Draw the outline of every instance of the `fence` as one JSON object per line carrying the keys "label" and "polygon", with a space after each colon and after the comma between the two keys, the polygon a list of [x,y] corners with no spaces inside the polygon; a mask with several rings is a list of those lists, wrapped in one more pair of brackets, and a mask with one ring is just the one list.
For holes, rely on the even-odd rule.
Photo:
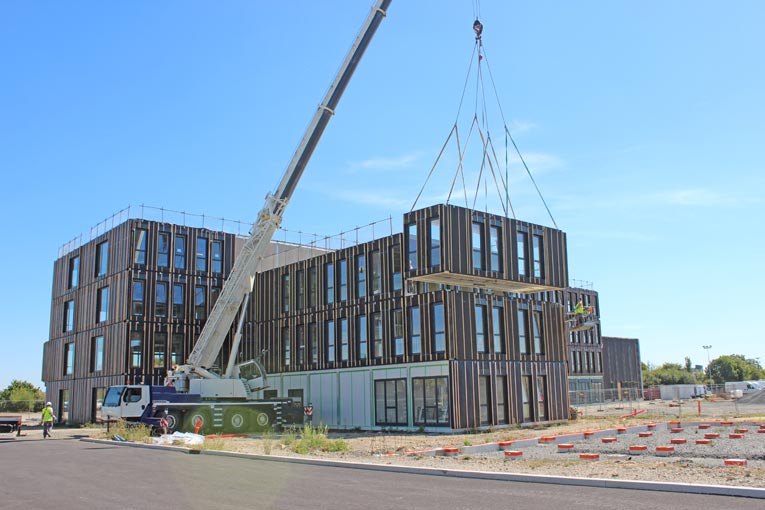
{"label": "fence", "polygon": [[574,390],[569,392],[570,404],[574,406],[622,402],[626,403],[643,400],[643,396],[640,388],[605,389],[597,388],[586,390]]}

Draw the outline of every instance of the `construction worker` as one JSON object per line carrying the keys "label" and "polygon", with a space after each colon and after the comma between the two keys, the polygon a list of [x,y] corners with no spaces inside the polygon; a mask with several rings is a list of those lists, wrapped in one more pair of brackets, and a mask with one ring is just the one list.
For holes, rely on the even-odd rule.
{"label": "construction worker", "polygon": [[584,315],[585,311],[585,309],[583,303],[581,299],[579,299],[575,307],[575,315]]}
{"label": "construction worker", "polygon": [[50,431],[52,427],[54,420],[57,419],[53,412],[53,408],[51,402],[47,402],[45,407],[43,408],[42,413],[43,438],[52,437]]}

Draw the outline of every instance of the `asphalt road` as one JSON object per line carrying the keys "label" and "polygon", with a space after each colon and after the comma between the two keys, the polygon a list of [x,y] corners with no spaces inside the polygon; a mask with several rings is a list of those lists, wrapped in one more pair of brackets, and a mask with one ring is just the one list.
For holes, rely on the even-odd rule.
{"label": "asphalt road", "polygon": [[0,509],[42,508],[60,510],[109,509],[218,510],[251,508],[288,510],[295,509],[370,509],[413,508],[426,510],[504,508],[532,508],[536,510],[587,510],[650,509],[694,510],[701,508],[765,509],[765,500],[628,490],[561,486],[528,483],[459,479],[434,476],[392,473],[187,454],[57,439],[57,440],[0,441]]}

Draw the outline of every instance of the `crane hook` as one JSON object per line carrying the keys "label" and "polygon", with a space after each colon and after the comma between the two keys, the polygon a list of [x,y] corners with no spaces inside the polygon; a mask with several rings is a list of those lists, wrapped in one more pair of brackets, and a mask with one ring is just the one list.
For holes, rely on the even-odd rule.
{"label": "crane hook", "polygon": [[480,41],[482,33],[483,29],[483,26],[481,22],[477,19],[476,18],[473,25],[473,29],[476,34],[476,39]]}

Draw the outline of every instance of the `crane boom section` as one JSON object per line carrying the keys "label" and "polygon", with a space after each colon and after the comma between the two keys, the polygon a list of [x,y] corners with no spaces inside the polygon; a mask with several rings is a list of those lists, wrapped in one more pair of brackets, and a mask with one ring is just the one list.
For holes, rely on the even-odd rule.
{"label": "crane boom section", "polygon": [[252,290],[252,278],[255,274],[256,268],[275,232],[280,226],[284,210],[297,185],[302,174],[362,56],[385,15],[391,0],[378,0],[372,9],[327,93],[317,110],[290,162],[275,193],[268,195],[246,242],[236,259],[229,276],[187,361],[190,367],[209,368],[215,361],[235,319],[245,295]]}

